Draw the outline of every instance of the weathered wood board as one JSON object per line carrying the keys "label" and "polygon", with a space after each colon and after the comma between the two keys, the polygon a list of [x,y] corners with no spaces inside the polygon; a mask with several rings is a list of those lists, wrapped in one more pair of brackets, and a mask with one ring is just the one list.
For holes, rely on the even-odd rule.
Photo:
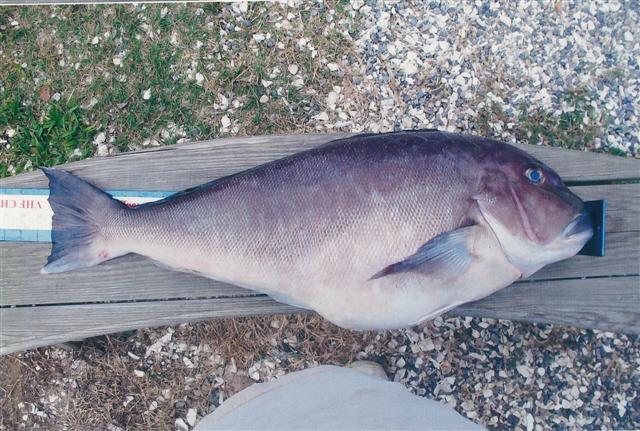
{"label": "weathered wood board", "polygon": [[640,333],[640,277],[636,276],[610,277],[545,281],[514,284],[480,301],[463,305],[453,310],[449,315],[485,317],[489,315],[503,319],[542,323],[551,323],[567,326],[573,326],[624,332]]}
{"label": "weathered wood board", "polygon": [[[0,308],[0,354],[37,346],[129,329],[221,317],[301,311],[241,288],[191,275],[163,270],[140,256],[126,256],[93,268],[67,273],[44,276],[38,273],[51,248],[46,244],[0,242]],[[481,301],[454,309],[450,314],[494,317],[640,333],[640,184],[619,184],[612,182],[640,178],[640,161],[612,156],[542,147],[520,146],[557,170],[584,200],[607,198],[607,256],[603,258],[580,256],[547,267],[532,276],[530,281],[517,283]],[[349,135],[295,135],[223,139],[168,147],[70,163],[63,167],[105,189],[177,191]],[[39,171],[0,180],[0,188],[45,188],[48,182]]]}
{"label": "weathered wood board", "polygon": [[[0,321],[3,329],[0,333],[0,354],[82,338],[144,327],[175,324],[217,318],[293,313],[309,311],[276,302],[262,295],[231,298],[200,299],[98,304],[74,304],[61,306],[21,307],[1,310]],[[489,317],[574,326],[580,318],[579,326],[603,329],[613,331],[640,332],[637,305],[640,301],[639,285],[640,277],[633,277],[560,280],[516,284],[480,301],[458,307],[447,315]],[[592,297],[592,301],[587,302],[576,300],[585,296]]]}
{"label": "weathered wood board", "polygon": [[181,300],[100,304],[73,304],[62,306],[23,307],[4,309],[0,317],[2,326],[0,333],[0,354],[45,345],[144,327],[176,324],[213,318],[220,318],[296,312],[300,310],[288,305],[278,303],[263,295],[232,298]]}

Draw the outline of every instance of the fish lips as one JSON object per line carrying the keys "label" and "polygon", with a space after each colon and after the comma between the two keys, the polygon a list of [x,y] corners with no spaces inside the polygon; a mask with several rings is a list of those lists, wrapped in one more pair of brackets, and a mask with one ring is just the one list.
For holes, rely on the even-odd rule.
{"label": "fish lips", "polygon": [[593,222],[590,215],[585,211],[584,211],[579,214],[565,227],[563,231],[563,235],[567,238],[579,238],[577,237],[588,239],[592,237],[594,230],[593,226]]}

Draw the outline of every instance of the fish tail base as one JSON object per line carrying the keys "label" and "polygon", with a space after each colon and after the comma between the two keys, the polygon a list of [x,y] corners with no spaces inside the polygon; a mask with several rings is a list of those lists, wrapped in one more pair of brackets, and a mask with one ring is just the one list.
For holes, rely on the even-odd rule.
{"label": "fish tail base", "polygon": [[48,199],[54,214],[52,220],[52,250],[47,263],[41,270],[42,274],[63,272],[86,267],[90,267],[123,254],[114,252],[110,249],[109,242],[101,232],[101,228],[108,215],[122,209],[126,210],[126,206],[98,188],[63,170],[55,169],[41,168],[49,180],[50,195]]}

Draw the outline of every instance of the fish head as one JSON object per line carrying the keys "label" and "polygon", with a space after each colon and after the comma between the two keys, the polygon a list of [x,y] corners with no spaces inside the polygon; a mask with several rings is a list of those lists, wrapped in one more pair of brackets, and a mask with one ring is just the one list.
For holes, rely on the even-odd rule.
{"label": "fish head", "polygon": [[513,146],[503,144],[486,153],[479,168],[481,172],[477,193],[474,197],[484,218],[496,235],[505,254],[512,264],[522,272],[523,277],[527,277],[546,265],[575,255],[593,235],[593,223],[581,199],[569,190],[555,171],[525,152]]}

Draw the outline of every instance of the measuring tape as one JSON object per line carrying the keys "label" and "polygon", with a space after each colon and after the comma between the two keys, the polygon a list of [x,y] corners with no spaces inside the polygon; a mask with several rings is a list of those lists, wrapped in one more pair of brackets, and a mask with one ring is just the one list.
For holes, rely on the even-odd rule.
{"label": "measuring tape", "polygon": [[[0,189],[0,241],[39,242],[51,242],[51,233],[53,212],[48,202],[49,189]],[[171,195],[175,192],[133,191],[112,190],[107,192],[112,196],[130,206],[137,205],[158,200]]]}

